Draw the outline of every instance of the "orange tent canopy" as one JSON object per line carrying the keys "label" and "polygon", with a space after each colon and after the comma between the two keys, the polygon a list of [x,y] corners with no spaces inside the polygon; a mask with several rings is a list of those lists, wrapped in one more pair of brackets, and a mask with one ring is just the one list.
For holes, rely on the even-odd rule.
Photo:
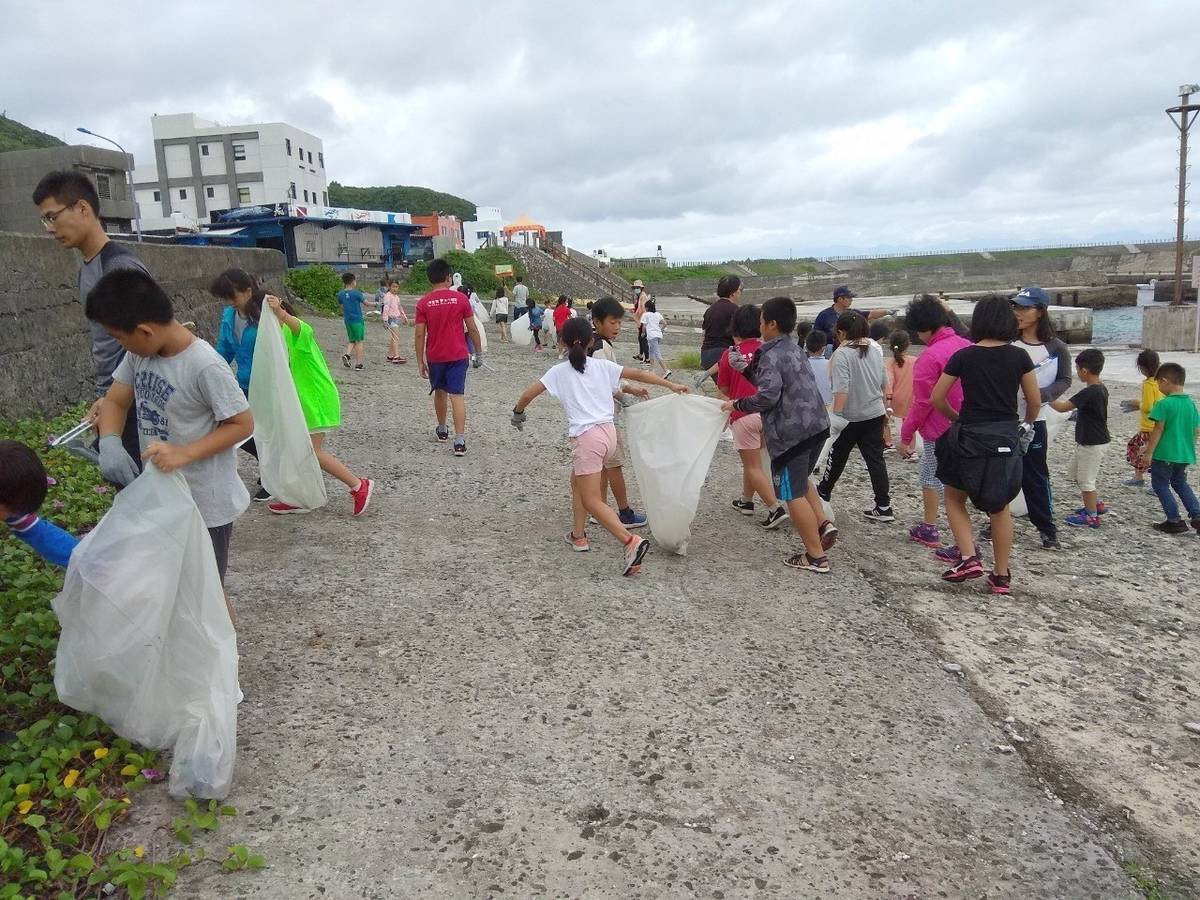
{"label": "orange tent canopy", "polygon": [[529,232],[537,232],[544,238],[546,235],[546,230],[544,226],[535,222],[527,215],[521,215],[517,220],[507,225],[503,226],[502,231],[505,235],[511,235],[516,233]]}

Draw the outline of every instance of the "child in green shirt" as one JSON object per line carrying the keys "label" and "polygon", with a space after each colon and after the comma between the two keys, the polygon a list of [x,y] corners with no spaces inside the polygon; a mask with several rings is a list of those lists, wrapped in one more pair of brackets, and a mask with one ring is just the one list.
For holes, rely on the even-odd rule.
{"label": "child in green shirt", "polygon": [[[271,294],[263,298],[280,320],[293,380],[320,468],[348,486],[353,504],[352,516],[357,517],[367,511],[374,484],[370,479],[358,477],[336,457],[322,448],[325,434],[341,425],[340,397],[311,325],[296,317],[290,304]],[[271,502],[267,507],[274,514],[306,513],[310,510],[280,502]]]}
{"label": "child in green shirt", "polygon": [[1163,396],[1148,413],[1154,427],[1142,453],[1144,461],[1148,461],[1152,487],[1164,509],[1166,521],[1152,525],[1157,530],[1171,534],[1185,534],[1190,529],[1180,515],[1173,491],[1183,503],[1192,527],[1200,533],[1200,505],[1187,480],[1187,467],[1196,462],[1195,442],[1200,426],[1200,415],[1192,398],[1183,392],[1186,374],[1182,366],[1174,363],[1165,363],[1158,368],[1155,378]]}

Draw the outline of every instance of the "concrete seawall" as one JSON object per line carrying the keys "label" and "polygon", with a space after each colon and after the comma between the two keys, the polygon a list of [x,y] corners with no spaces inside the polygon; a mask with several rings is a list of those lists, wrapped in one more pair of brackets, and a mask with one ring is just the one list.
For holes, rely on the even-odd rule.
{"label": "concrete seawall", "polygon": [[[0,407],[5,417],[57,412],[67,405],[94,397],[94,369],[90,351],[90,331],[78,299],[78,270],[81,259],[77,251],[67,250],[48,237],[0,233]],[[239,267],[251,272],[276,291],[282,290],[285,260],[278,251],[140,244],[127,245],[141,258],[173,299],[179,320],[196,322],[198,335],[214,341],[222,304],[206,292],[211,279],[226,268]]]}

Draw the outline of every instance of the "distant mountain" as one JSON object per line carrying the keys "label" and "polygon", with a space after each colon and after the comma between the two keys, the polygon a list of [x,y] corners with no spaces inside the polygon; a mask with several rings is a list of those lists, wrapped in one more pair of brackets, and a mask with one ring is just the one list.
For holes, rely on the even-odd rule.
{"label": "distant mountain", "polygon": [[422,187],[412,186],[356,187],[342,185],[336,181],[328,183],[330,205],[369,210],[408,212],[414,215],[427,215],[438,213],[457,216],[462,221],[475,219],[476,205],[463,198]]}
{"label": "distant mountain", "polygon": [[52,136],[30,128],[4,115],[0,115],[0,152],[65,146],[64,142]]}

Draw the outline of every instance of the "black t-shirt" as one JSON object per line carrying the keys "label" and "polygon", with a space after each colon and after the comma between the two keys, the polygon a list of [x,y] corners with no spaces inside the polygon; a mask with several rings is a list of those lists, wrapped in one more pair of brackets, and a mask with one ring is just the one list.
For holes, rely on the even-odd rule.
{"label": "black t-shirt", "polygon": [[704,333],[701,350],[733,347],[733,340],[731,332],[732,319],[739,306],[727,298],[719,298],[716,302],[709,306],[703,316],[702,324]]}
{"label": "black t-shirt", "polygon": [[986,347],[975,345],[958,350],[947,362],[944,373],[961,379],[964,397],[958,420],[964,424],[973,424],[985,422],[1018,422],[1017,398],[1022,376],[1033,370],[1032,360],[1024,349],[1009,344]]}
{"label": "black t-shirt", "polygon": [[1106,386],[1098,383],[1086,386],[1070,398],[1070,402],[1075,406],[1078,413],[1075,429],[1075,439],[1077,444],[1087,446],[1107,444],[1111,440],[1107,425],[1107,419],[1109,395]]}

